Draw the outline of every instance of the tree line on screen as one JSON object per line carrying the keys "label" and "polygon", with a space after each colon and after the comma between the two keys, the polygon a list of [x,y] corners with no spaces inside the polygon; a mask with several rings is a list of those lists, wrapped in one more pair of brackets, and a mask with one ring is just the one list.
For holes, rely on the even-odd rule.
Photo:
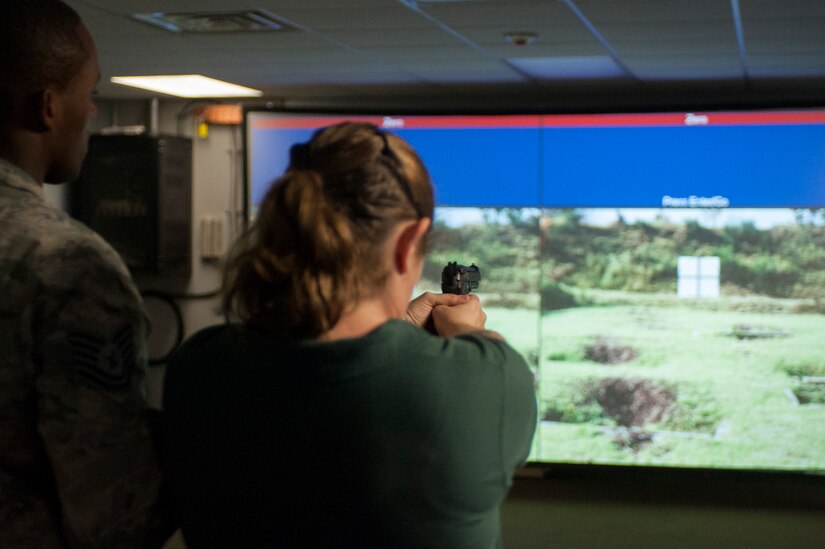
{"label": "tree line on screen", "polygon": [[440,281],[440,269],[446,261],[474,262],[481,267],[483,275],[482,291],[496,292],[502,295],[534,293],[540,288],[543,309],[552,309],[575,306],[576,300],[570,289],[593,289],[665,294],[676,294],[678,256],[716,256],[720,258],[720,279],[723,296],[758,296],[806,300],[818,311],[825,312],[825,209],[795,211],[796,223],[761,229],[751,221],[719,228],[708,228],[695,221],[675,223],[659,218],[651,222],[639,221],[628,223],[620,217],[609,227],[584,224],[582,212],[574,209],[551,211],[500,209],[484,211],[484,222],[452,227],[437,222],[434,227],[432,251],[424,273],[429,280]]}

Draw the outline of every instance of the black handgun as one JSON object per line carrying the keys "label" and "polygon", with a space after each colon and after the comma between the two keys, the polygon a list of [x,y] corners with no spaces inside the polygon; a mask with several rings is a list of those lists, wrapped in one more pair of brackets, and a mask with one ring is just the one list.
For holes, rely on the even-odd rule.
{"label": "black handgun", "polygon": [[443,293],[462,294],[469,294],[473,289],[477,289],[481,278],[481,274],[479,268],[473,264],[466,266],[460,265],[456,262],[448,262],[442,272],[442,281],[441,288]]}

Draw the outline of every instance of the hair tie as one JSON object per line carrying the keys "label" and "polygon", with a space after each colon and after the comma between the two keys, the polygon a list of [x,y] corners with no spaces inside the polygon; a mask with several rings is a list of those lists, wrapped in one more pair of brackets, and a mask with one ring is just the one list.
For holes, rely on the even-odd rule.
{"label": "hair tie", "polygon": [[310,170],[310,148],[309,143],[294,144],[290,149],[290,168],[298,170]]}
{"label": "hair tie", "polygon": [[376,134],[382,139],[383,143],[383,147],[381,151],[381,154],[388,156],[395,159],[395,155],[390,147],[388,139],[386,132],[385,132],[380,129],[376,127],[374,130]]}
{"label": "hair tie", "polygon": [[420,218],[426,217],[426,213],[421,211],[418,203],[415,198],[407,178],[401,171],[402,164],[401,160],[390,145],[387,133],[379,128],[375,127],[374,133],[382,139],[383,145],[380,154],[388,160],[387,166],[395,178],[407,198],[409,203],[416,212]]}

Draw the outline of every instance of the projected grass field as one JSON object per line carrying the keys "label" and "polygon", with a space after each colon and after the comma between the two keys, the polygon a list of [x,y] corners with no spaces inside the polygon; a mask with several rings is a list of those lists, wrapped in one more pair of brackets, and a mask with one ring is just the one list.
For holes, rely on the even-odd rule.
{"label": "projected grass field", "polygon": [[[535,369],[541,420],[531,459],[537,461],[758,469],[825,470],[825,276],[825,212],[784,210],[563,210],[559,211],[444,209],[438,212],[433,247],[421,289],[436,289],[440,269],[448,260],[479,264],[484,274],[480,294],[488,315],[488,326],[503,333]],[[719,257],[718,297],[678,297],[678,257]]]}

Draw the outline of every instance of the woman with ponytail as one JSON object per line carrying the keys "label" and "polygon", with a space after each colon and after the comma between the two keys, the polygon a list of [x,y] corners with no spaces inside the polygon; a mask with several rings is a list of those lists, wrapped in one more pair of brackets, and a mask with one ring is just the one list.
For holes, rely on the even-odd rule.
{"label": "woman with ponytail", "polygon": [[235,248],[226,268],[223,304],[228,323],[201,331],[187,342],[169,363],[165,385],[167,479],[188,547],[227,547],[492,548],[500,545],[499,508],[509,488],[513,471],[527,458],[537,417],[532,375],[523,359],[498,334],[483,329],[486,318],[477,297],[428,293],[408,302],[422,272],[434,207],[433,190],[426,168],[407,142],[370,124],[345,123],[320,130],[306,143],[292,147],[289,168],[267,193],[254,223]]}

